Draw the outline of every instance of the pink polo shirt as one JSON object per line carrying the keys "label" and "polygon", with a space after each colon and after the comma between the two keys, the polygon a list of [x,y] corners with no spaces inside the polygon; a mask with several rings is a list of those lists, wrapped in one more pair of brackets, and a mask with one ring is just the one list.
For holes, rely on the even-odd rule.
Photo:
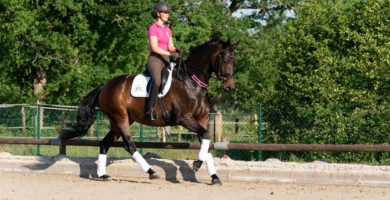
{"label": "pink polo shirt", "polygon": [[168,47],[170,38],[172,37],[172,33],[169,27],[167,26],[161,26],[156,22],[150,26],[148,32],[148,38],[152,36],[157,36],[158,44],[159,47],[163,49],[168,51]]}

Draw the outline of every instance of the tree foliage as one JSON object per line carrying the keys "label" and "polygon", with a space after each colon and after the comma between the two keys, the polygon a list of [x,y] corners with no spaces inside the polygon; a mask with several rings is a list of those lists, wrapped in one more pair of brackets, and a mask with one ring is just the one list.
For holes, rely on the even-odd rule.
{"label": "tree foliage", "polygon": [[[103,84],[108,80],[119,74],[129,73],[133,74],[142,72],[148,55],[146,35],[147,27],[153,22],[150,13],[155,1],[94,1],[90,0],[82,1],[34,1],[0,0],[0,43],[1,47],[0,67],[2,71],[0,83],[3,89],[0,95],[0,102],[7,103],[33,103],[37,100],[47,103],[62,104],[77,104],[80,98],[93,88]],[[269,52],[274,47],[270,36],[262,31],[270,30],[255,21],[254,15],[239,17],[231,16],[236,9],[256,5],[251,0],[244,4],[240,3],[229,7],[228,2],[220,1],[179,0],[170,2],[172,9],[170,25],[174,32],[175,45],[181,47],[187,52],[194,46],[213,38],[229,39],[236,41],[240,40],[241,45],[237,52],[237,64],[236,69],[238,89],[234,97],[221,92],[219,84],[216,80],[212,80],[210,92],[215,102],[235,103],[235,107],[248,109],[258,102],[258,97],[264,96],[262,91],[258,96],[249,96],[245,93],[264,87],[262,82],[272,83],[266,76],[270,76],[267,64],[262,66],[262,62],[270,62],[267,57],[257,52]],[[280,7],[269,6],[263,13],[280,12]],[[266,1],[271,5],[277,5],[275,1]],[[258,73],[263,73],[260,80],[256,77]],[[247,75],[252,75],[248,80]],[[261,7],[265,3],[257,5]]]}
{"label": "tree foliage", "polygon": [[[257,0],[210,1],[188,0],[173,0],[168,2],[172,8],[170,25],[173,32],[175,45],[189,52],[191,48],[212,38],[229,39],[234,42],[241,41],[236,53],[235,77],[237,89],[231,93],[222,92],[218,81],[212,79],[209,90],[213,103],[223,109],[237,111],[252,111],[262,102],[265,106],[266,143],[388,143],[390,114],[390,81],[389,0],[370,1],[358,0],[347,1]],[[152,22],[150,12],[157,0],[142,1],[134,0],[118,1],[75,0],[61,1],[57,0],[39,1],[0,0],[0,103],[33,103],[37,101],[53,104],[78,104],[81,98],[91,90],[118,75],[128,73],[133,74],[143,72],[148,54],[147,28]],[[367,156],[366,160],[380,158]]]}
{"label": "tree foliage", "polygon": [[[38,99],[48,103],[75,104],[78,100],[81,94],[102,83],[113,75],[118,75],[125,72],[133,73],[139,71],[144,62],[146,55],[146,41],[138,38],[144,38],[147,24],[151,22],[148,12],[152,3],[147,4],[137,1],[138,3],[126,1],[115,2],[105,1],[39,1],[33,2],[12,0],[10,1],[2,1],[0,5],[1,33],[0,40],[3,52],[0,58],[1,68],[5,78],[2,82],[6,87],[1,98],[3,102],[33,102]],[[16,89],[23,93],[11,95]]]}
{"label": "tree foliage", "polygon": [[[389,24],[390,2],[385,0],[371,1],[364,1],[357,0],[346,2],[342,1],[321,3],[317,2],[307,3],[297,11],[297,19],[287,24],[286,34],[281,41],[277,53],[280,57],[276,60],[276,65],[280,72],[280,78],[276,86],[276,93],[267,105],[273,106],[269,108],[270,134],[267,138],[268,142],[289,143],[310,143],[333,144],[373,143],[378,144],[388,143],[390,135],[390,126],[388,122],[390,118],[390,53]],[[350,160],[360,160],[357,157]]]}

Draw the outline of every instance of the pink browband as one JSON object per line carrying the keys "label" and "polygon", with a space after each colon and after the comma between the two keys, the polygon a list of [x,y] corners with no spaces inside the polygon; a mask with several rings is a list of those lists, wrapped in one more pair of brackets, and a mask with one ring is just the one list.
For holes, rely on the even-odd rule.
{"label": "pink browband", "polygon": [[203,88],[207,88],[208,86],[208,84],[207,84],[202,81],[201,81],[194,73],[191,77],[192,80],[199,86]]}

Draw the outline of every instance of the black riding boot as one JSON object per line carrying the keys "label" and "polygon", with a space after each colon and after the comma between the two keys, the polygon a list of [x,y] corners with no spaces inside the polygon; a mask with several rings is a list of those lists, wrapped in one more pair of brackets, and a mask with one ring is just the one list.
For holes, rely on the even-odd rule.
{"label": "black riding boot", "polygon": [[155,120],[157,119],[157,115],[155,113],[154,108],[155,106],[158,93],[158,87],[154,84],[152,84],[152,86],[150,90],[149,97],[147,100],[147,109],[145,113],[150,120]]}

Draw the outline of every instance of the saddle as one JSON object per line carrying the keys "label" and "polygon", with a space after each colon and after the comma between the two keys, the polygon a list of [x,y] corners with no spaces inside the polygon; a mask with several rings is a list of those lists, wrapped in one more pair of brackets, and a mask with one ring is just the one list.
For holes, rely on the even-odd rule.
{"label": "saddle", "polygon": [[[152,81],[152,79],[150,73],[146,71],[144,73],[136,75],[136,76],[133,81],[131,89],[131,92],[130,92],[133,97],[149,97],[149,92],[151,87]],[[162,82],[159,91],[158,97],[160,98],[165,96],[168,92],[171,86],[172,78],[172,73],[174,68],[176,64],[174,63],[170,63],[170,65],[164,68],[161,73],[162,78]]]}

